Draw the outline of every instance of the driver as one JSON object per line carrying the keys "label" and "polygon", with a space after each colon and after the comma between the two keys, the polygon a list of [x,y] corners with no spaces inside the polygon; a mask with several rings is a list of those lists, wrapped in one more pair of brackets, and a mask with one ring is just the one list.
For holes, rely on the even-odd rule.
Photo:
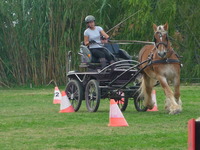
{"label": "driver", "polygon": [[[94,57],[98,58],[101,64],[102,69],[103,68],[106,66],[106,62],[109,61],[110,63],[110,64],[114,62],[114,60],[112,56],[108,51],[104,49],[103,44],[104,43],[108,42],[108,39],[109,37],[100,26],[95,26],[95,17],[91,15],[90,15],[86,17],[85,20],[86,23],[88,28],[84,31],[84,43],[87,47],[88,45],[91,52]],[[104,38],[101,38],[102,37]]]}

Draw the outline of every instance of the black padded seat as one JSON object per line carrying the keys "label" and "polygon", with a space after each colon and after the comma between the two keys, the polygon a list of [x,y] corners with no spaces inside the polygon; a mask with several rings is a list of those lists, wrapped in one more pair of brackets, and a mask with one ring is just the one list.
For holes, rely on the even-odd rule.
{"label": "black padded seat", "polygon": [[104,44],[104,46],[108,51],[109,49],[109,53],[110,51],[115,57],[119,57],[119,49],[120,51],[119,46],[118,44],[112,44],[108,43],[110,44]]}
{"label": "black padded seat", "polygon": [[105,44],[104,46],[108,51],[109,49],[109,53],[110,51],[115,57],[116,58],[119,60],[123,59],[128,60],[132,59],[132,57],[124,50],[119,48],[119,44],[114,43],[112,44],[108,43],[110,44]]}

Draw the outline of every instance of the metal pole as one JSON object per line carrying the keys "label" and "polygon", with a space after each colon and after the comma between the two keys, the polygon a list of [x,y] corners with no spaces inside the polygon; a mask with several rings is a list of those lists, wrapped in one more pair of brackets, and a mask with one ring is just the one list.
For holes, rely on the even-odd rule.
{"label": "metal pole", "polygon": [[141,9],[139,10],[127,18],[123,20],[119,23],[107,31],[106,33],[108,33],[121,24],[136,14],[141,11]]}
{"label": "metal pole", "polygon": [[132,40],[110,40],[111,43],[124,43],[125,45],[125,43],[129,44],[133,43],[146,44],[150,44],[155,45],[155,42],[144,41]]}

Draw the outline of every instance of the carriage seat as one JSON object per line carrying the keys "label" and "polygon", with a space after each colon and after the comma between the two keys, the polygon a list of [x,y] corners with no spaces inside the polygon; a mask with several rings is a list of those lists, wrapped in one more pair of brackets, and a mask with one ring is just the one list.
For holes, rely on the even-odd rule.
{"label": "carriage seat", "polygon": [[[81,44],[80,49],[79,55],[81,55],[81,63],[80,67],[88,67],[97,68],[101,66],[98,58],[97,58],[93,56],[92,55],[90,51],[87,46],[83,45],[82,46]],[[120,49],[118,44],[105,44],[104,46],[106,50],[108,50],[114,58],[116,60],[114,61],[125,60],[123,59],[127,60],[131,60],[132,58],[125,50],[121,49]]]}
{"label": "carriage seat", "polygon": [[104,44],[104,47],[110,52],[114,55],[115,59],[117,59],[117,61],[122,59],[125,60],[129,60],[133,58],[124,50],[119,48],[119,44],[112,44],[108,43],[110,44],[106,43],[108,44]]}

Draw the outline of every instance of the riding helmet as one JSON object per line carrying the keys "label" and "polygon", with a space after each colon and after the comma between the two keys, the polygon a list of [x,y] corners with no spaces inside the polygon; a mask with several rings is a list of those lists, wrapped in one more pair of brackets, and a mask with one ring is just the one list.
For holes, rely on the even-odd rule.
{"label": "riding helmet", "polygon": [[94,21],[95,21],[95,17],[91,15],[89,15],[85,18],[85,22],[88,23]]}

